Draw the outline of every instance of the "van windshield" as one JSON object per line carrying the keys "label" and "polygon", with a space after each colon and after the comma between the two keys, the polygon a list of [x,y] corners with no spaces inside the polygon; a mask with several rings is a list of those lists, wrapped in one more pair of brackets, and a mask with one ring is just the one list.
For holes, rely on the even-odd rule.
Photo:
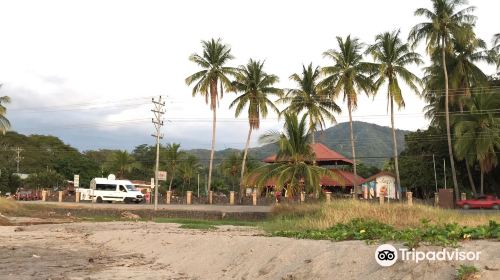
{"label": "van windshield", "polygon": [[136,191],[135,187],[132,185],[126,185],[124,186],[128,189],[126,190],[132,191]]}

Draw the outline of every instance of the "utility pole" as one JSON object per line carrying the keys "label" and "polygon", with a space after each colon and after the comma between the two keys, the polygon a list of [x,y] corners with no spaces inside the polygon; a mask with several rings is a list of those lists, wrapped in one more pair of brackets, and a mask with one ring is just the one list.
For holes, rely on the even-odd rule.
{"label": "utility pole", "polygon": [[199,178],[200,180],[199,174],[198,172],[197,176],[198,182],[198,191],[197,189],[198,199],[200,196],[200,182]]}
{"label": "utility pole", "polygon": [[19,167],[20,163],[23,158],[23,157],[20,156],[20,155],[23,150],[23,149],[19,147],[15,147],[17,148],[13,149],[17,154],[16,158],[15,159],[17,167],[16,169],[16,173],[19,173]]}
{"label": "utility pole", "polygon": [[162,102],[162,98],[160,95],[157,102],[153,97],[152,102],[155,107],[151,110],[154,114],[154,118],[151,120],[154,125],[155,129],[155,134],[151,134],[156,140],[156,153],[155,176],[155,190],[154,207],[155,212],[158,207],[158,191],[159,185],[158,181],[159,165],[159,155],[160,139],[164,138],[160,134],[161,128],[163,125],[163,120],[162,116],[165,112],[163,108],[165,105],[165,101]]}

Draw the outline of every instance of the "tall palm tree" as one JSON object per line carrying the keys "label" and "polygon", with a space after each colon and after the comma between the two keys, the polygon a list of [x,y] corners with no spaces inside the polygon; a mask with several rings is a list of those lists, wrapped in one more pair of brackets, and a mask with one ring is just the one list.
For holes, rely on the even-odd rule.
{"label": "tall palm tree", "polygon": [[[0,132],[5,135],[6,131],[11,127],[9,120],[5,117],[6,115],[7,108],[3,105],[10,102],[11,101],[10,97],[6,96],[0,96]],[[0,89],[2,85],[0,83]]]}
{"label": "tall palm tree", "polygon": [[296,114],[285,113],[285,118],[284,131],[281,133],[275,131],[264,134],[260,138],[261,143],[278,143],[279,149],[276,158],[276,162],[256,168],[247,178],[251,181],[253,177],[257,186],[264,186],[268,180],[275,180],[276,191],[281,191],[284,186],[293,198],[301,189],[309,189],[317,192],[320,187],[320,180],[322,176],[328,175],[333,176],[329,170],[312,164],[315,159],[315,154],[310,144],[312,136],[306,120],[308,116],[304,114],[300,121]]}
{"label": "tall palm tree", "polygon": [[181,175],[183,182],[183,191],[186,183],[187,185],[188,189],[192,190],[191,185],[191,179],[193,179],[201,170],[201,166],[198,161],[198,158],[195,156],[190,154],[185,158],[183,159],[178,168],[179,171]]}
{"label": "tall palm tree", "polygon": [[397,144],[394,123],[394,102],[399,109],[405,106],[404,100],[400,86],[400,81],[404,82],[412,90],[419,95],[419,90],[417,86],[421,84],[421,80],[406,68],[410,65],[415,64],[419,65],[423,62],[419,54],[411,51],[410,47],[407,43],[403,43],[399,36],[400,30],[392,32],[387,32],[377,35],[375,39],[375,43],[366,50],[373,56],[377,68],[375,85],[377,90],[383,85],[387,83],[387,94],[388,104],[390,108],[391,116],[391,121],[393,144],[393,152],[396,176],[396,186],[398,190],[401,186],[400,181]]}
{"label": "tall palm tree", "polygon": [[326,127],[326,123],[325,119],[332,123],[336,123],[336,120],[332,112],[338,113],[342,112],[340,108],[333,99],[328,98],[327,91],[319,85],[320,71],[320,67],[313,68],[312,63],[306,68],[303,64],[302,74],[298,74],[296,73],[290,76],[290,79],[296,82],[298,88],[288,90],[287,95],[278,101],[289,104],[287,108],[285,108],[284,112],[298,114],[303,111],[307,113],[309,117],[310,130],[313,144],[315,143],[315,133],[318,127],[322,130]]}
{"label": "tall palm tree", "polygon": [[238,71],[234,68],[225,66],[227,62],[234,58],[231,53],[230,47],[222,43],[221,39],[212,39],[208,41],[202,41],[203,51],[202,55],[192,54],[189,59],[203,69],[186,78],[185,82],[188,86],[194,84],[192,92],[193,96],[200,95],[205,97],[206,103],[209,104],[213,114],[211,152],[210,157],[208,177],[207,190],[210,191],[212,174],[213,161],[215,148],[216,130],[216,111],[219,99],[223,97],[224,90],[229,91],[234,91],[229,76],[235,76]]}
{"label": "tall palm tree", "polygon": [[111,156],[109,163],[110,165],[110,169],[116,171],[118,174],[118,178],[119,178],[123,179],[125,175],[126,172],[130,172],[133,168],[138,167],[138,163],[135,160],[127,151],[123,150],[123,151],[119,150],[114,152]]}
{"label": "tall palm tree", "polygon": [[492,57],[492,58],[495,62],[497,66],[497,70],[500,70],[500,33],[498,33],[494,35],[493,38],[492,43],[493,41],[493,47],[491,51]]}
{"label": "tall palm tree", "polygon": [[[355,146],[352,119],[352,111],[356,109],[359,91],[363,91],[367,94],[373,92],[374,84],[369,74],[374,70],[373,65],[363,61],[363,56],[362,52],[363,44],[356,38],[351,38],[350,34],[345,40],[341,37],[337,37],[338,49],[331,49],[323,53],[324,57],[332,59],[335,64],[322,68],[322,72],[326,77],[320,84],[327,87],[332,98],[336,98],[342,93],[344,101],[347,101],[349,117],[350,133],[350,138],[353,162],[353,168],[355,179],[357,175]],[[354,182],[355,190],[358,182]]]}
{"label": "tall palm tree", "polygon": [[237,118],[247,106],[248,108],[249,129],[241,166],[240,187],[240,199],[244,194],[244,178],[249,145],[251,136],[253,130],[259,129],[260,125],[260,117],[266,118],[268,114],[268,107],[274,112],[279,113],[279,110],[269,98],[272,95],[280,97],[283,91],[272,86],[280,81],[276,75],[268,74],[263,70],[264,62],[257,61],[250,59],[246,66],[240,66],[239,71],[233,84],[234,87],[237,91],[243,93],[230,104],[230,109],[236,106],[235,115]]}
{"label": "tall palm tree", "polygon": [[176,143],[172,143],[167,145],[165,151],[166,155],[165,159],[166,157],[167,168],[171,174],[170,177],[169,187],[169,191],[171,191],[172,183],[177,171],[179,163],[182,161],[185,155],[185,152],[181,151],[180,148],[180,144]]}
{"label": "tall palm tree", "polygon": [[450,47],[452,43],[452,38],[461,33],[465,32],[475,24],[475,16],[470,14],[475,8],[469,7],[459,10],[460,6],[468,4],[467,0],[431,0],[433,7],[432,11],[426,8],[420,8],[415,11],[416,16],[425,16],[430,21],[416,24],[409,33],[409,40],[412,41],[414,46],[425,38],[427,45],[427,51],[431,56],[436,50],[441,51],[442,66],[444,75],[445,93],[445,114],[447,135],[449,155],[451,164],[452,175],[456,200],[459,200],[459,192],[454,161],[451,134],[449,111],[449,88],[448,74],[446,60],[446,53],[450,51]]}
{"label": "tall palm tree", "polygon": [[455,150],[458,159],[466,159],[468,163],[478,162],[481,170],[480,194],[484,195],[484,174],[488,173],[498,165],[498,158],[497,154],[500,149],[500,117],[493,111],[500,107],[500,99],[496,95],[500,92],[487,92],[473,93],[470,106],[470,113],[462,116],[455,126]]}

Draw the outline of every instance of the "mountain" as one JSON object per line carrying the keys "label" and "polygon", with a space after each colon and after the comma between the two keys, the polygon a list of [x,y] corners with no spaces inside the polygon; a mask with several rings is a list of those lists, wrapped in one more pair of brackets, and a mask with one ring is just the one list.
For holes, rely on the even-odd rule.
{"label": "mountain", "polygon": [[[357,159],[364,164],[374,166],[381,168],[386,160],[392,157],[392,132],[391,128],[370,123],[355,121],[353,125],[356,148]],[[351,157],[349,123],[340,123],[321,132],[317,132],[316,136],[317,142],[321,142],[328,147],[335,150],[349,158]],[[276,153],[278,147],[274,144],[271,144],[249,149],[249,156],[257,160],[261,160],[270,155]],[[197,156],[203,164],[207,164],[210,157],[210,150],[202,149],[186,150],[186,152]],[[398,152],[400,153],[405,147],[404,136],[410,132],[405,130],[396,130],[396,137],[398,144]],[[219,162],[225,157],[231,153],[241,151],[236,149],[225,149],[215,152],[215,163]]]}

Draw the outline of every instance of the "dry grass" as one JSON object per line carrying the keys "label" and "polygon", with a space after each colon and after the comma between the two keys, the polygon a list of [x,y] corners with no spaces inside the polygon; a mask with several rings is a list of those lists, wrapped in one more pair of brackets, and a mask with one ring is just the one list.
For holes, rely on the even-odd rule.
{"label": "dry grass", "polygon": [[338,223],[346,223],[354,219],[370,219],[399,228],[417,227],[422,225],[422,220],[427,220],[434,224],[457,223],[463,226],[471,226],[486,225],[491,219],[500,223],[500,213],[497,211],[488,212],[487,214],[474,212],[464,214],[462,211],[441,209],[429,206],[419,205],[415,205],[411,207],[397,203],[381,205],[359,201],[347,200],[336,200],[331,203],[327,204],[279,205],[274,208],[273,213],[277,218],[274,222],[276,227],[292,227],[296,230],[305,229],[326,229]]}
{"label": "dry grass", "polygon": [[17,213],[25,209],[18,203],[14,200],[10,199],[0,198],[0,213],[4,214],[8,214]]}

